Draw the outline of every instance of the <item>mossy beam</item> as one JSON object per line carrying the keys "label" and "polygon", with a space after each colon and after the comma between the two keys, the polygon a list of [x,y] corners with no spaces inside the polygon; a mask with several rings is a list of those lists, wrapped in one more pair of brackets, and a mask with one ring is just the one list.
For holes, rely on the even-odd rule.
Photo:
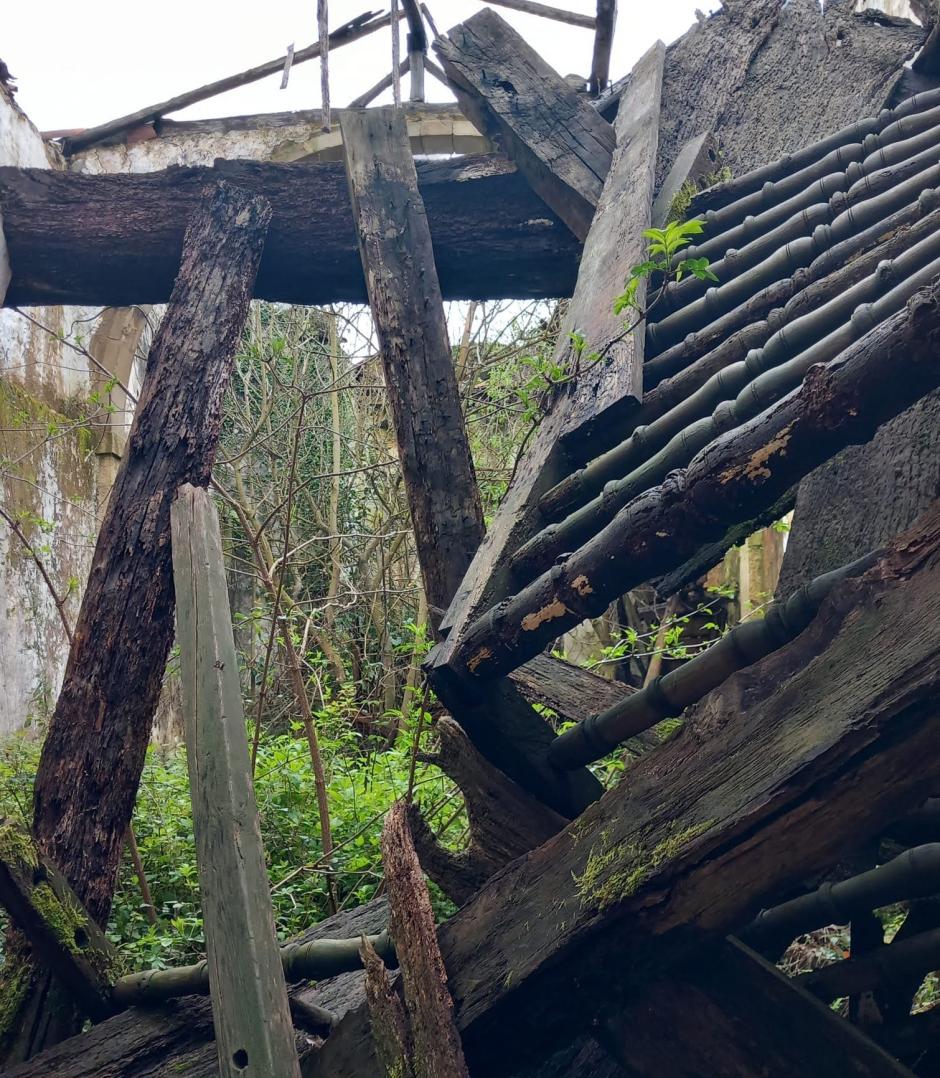
{"label": "mossy beam", "polygon": [[[3,821],[0,825],[0,900],[16,926],[26,938],[33,952],[66,987],[81,1010],[96,1021],[116,1012],[110,986],[120,971],[116,952],[81,904],[57,869],[37,849],[30,835],[13,821]],[[6,983],[4,995],[14,990]]]}
{"label": "mossy beam", "polygon": [[867,569],[876,556],[870,555],[820,577],[798,590],[784,602],[771,604],[764,618],[741,623],[705,652],[665,676],[655,678],[648,686],[606,710],[591,716],[558,737],[551,746],[549,757],[554,766],[565,769],[586,765],[607,755],[616,745],[670,717],[675,717],[737,671],[754,663],[794,639],[815,617],[821,604],[838,583]]}
{"label": "mossy beam", "polygon": [[[189,966],[163,970],[152,970],[133,973],[118,980],[113,989],[114,1002],[121,1008],[156,1004],[186,995],[206,995],[210,992],[207,962],[202,961]],[[290,983],[311,979],[320,980],[345,972],[363,968],[359,950],[362,937],[347,939],[324,939],[286,945],[279,950],[286,980]],[[387,932],[367,937],[384,962],[394,963],[396,952]]]}
{"label": "mossy beam", "polygon": [[880,324],[826,365],[815,368],[798,389],[751,421],[728,431],[705,447],[684,470],[672,472],[663,483],[630,502],[602,530],[531,583],[481,616],[453,641],[447,665],[452,675],[475,683],[499,677],[538,653],[551,641],[586,618],[598,616],[616,596],[645,581],[675,569],[738,523],[752,519],[777,502],[797,481],[848,445],[868,441],[880,426],[940,384],[936,347],[940,339],[940,282],[935,281],[910,300],[906,308]]}
{"label": "mossy beam", "polygon": [[[598,495],[608,482],[621,478],[665,444],[670,436],[691,419],[692,395],[705,386],[721,387],[714,377],[723,371],[732,371],[784,327],[841,296],[873,272],[881,262],[896,257],[940,228],[940,189],[930,189],[863,235],[838,245],[838,260],[824,256],[816,260],[804,273],[809,282],[782,306],[730,335],[672,377],[648,388],[641,407],[630,416],[623,441],[595,457],[589,464],[573,472],[543,495],[538,504],[544,520],[557,521]],[[701,416],[702,398],[697,396],[699,412]]]}
{"label": "mossy beam", "polygon": [[692,207],[693,215],[719,210],[762,188],[769,182],[778,182],[823,158],[836,148],[857,141],[873,131],[883,129],[888,124],[906,117],[925,113],[940,105],[940,88],[909,97],[892,110],[883,110],[876,120],[868,118],[856,122],[815,143],[766,165],[759,167],[703,192],[694,199]]}
{"label": "mossy beam", "polygon": [[527,581],[565,552],[574,550],[605,526],[629,502],[664,479],[670,471],[684,466],[722,432],[731,430],[768,408],[797,386],[814,365],[829,362],[875,326],[901,309],[914,293],[940,273],[940,231],[936,231],[898,257],[881,263],[875,272],[813,312],[781,328],[763,347],[749,352],[746,359],[716,373],[706,384],[644,431],[638,443],[658,451],[622,478],[606,484],[601,494],[557,524],[551,524],[522,545],[511,558],[517,581]]}
{"label": "mossy beam", "polygon": [[[875,203],[869,212],[876,216],[902,196],[897,192],[905,182],[936,166],[940,160],[939,127],[928,133],[931,137],[926,149],[903,161],[866,172],[865,167],[869,160],[874,165],[880,164],[884,152],[875,153],[859,166],[847,168],[829,201],[824,216],[836,219],[833,227],[820,220],[809,236],[800,235],[804,228],[803,221],[813,221],[812,214],[796,215],[788,231],[796,236],[745,273],[706,290],[703,294],[660,320],[648,324],[646,333],[647,355],[651,357],[680,342],[685,336],[738,306],[759,288],[790,275],[822,253],[835,241],[849,237],[858,227],[852,209],[865,203]],[[722,241],[722,249],[727,253],[728,245]],[[876,204],[874,196],[885,196]],[[920,146],[920,139],[910,140]]]}
{"label": "mossy beam", "polygon": [[740,935],[741,940],[773,960],[796,937],[831,924],[846,924],[856,915],[898,902],[931,896],[940,891],[940,843],[931,843],[909,849],[885,864],[846,880],[824,884],[817,890],[762,912]]}

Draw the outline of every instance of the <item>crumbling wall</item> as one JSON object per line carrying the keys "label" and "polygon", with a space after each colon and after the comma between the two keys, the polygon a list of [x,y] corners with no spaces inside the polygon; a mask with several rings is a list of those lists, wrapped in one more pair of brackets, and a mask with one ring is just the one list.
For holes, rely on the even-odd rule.
{"label": "crumbling wall", "polygon": [[[63,345],[60,336],[75,340],[88,335],[95,311],[54,307],[29,309],[33,323],[14,311],[0,311],[0,505],[40,555],[64,601],[67,616],[74,619],[81,585],[87,575],[96,528],[96,468],[92,430],[80,420],[86,414],[91,381],[88,359]],[[0,520],[0,679],[4,705],[0,710],[0,734],[8,733],[48,714],[63,674],[68,642],[52,595],[37,566],[6,520]],[[45,142],[11,97],[0,88],[0,164],[57,169],[65,166],[56,149]]]}

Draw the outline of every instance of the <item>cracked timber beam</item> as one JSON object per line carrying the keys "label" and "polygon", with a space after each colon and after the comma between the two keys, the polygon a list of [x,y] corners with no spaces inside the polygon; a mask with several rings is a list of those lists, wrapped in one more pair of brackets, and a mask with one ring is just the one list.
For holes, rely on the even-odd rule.
{"label": "cracked timber beam", "polygon": [[[937,702],[940,697],[940,639],[935,614],[940,595],[940,505],[909,533],[898,538],[864,576],[846,581],[834,590],[813,623],[793,642],[727,681],[697,706],[680,735],[630,768],[630,781],[617,786],[553,839],[499,873],[440,930],[441,947],[470,1070],[500,1078],[606,1017],[648,1022],[646,985],[711,941],[717,942],[798,883],[924,800],[940,780],[940,756],[935,752]],[[362,1015],[344,1019],[320,1053],[310,1075],[370,1073],[330,1068],[355,1056]],[[898,1074],[881,1060],[877,1074]],[[668,1006],[672,1021],[684,1012]]]}
{"label": "cracked timber beam", "polygon": [[200,892],[205,925],[208,976],[221,1075],[266,1078],[299,1078],[299,1069],[275,925],[254,790],[217,514],[206,490],[186,483],[180,488],[170,510],[173,563],[186,737]]}
{"label": "cracked timber beam", "polygon": [[484,534],[483,511],[468,442],[425,208],[421,200],[404,118],[399,108],[342,111],[340,116],[351,201],[356,220],[361,257],[381,353],[425,593],[430,607],[446,609]]}
{"label": "cracked timber beam", "polygon": [[[222,178],[269,200],[274,214],[254,292],[256,298],[299,304],[367,301],[343,162],[279,164],[221,160],[213,167],[180,167],[145,174],[96,176],[70,172],[0,168],[0,203],[12,274],[5,305],[25,306],[63,303],[117,306],[165,302],[170,295],[182,247],[185,224],[206,185]],[[426,210],[444,299],[555,297],[571,294],[578,271],[580,243],[532,190],[513,165],[496,154],[417,162],[419,188]]]}
{"label": "cracked timber beam", "polygon": [[[522,460],[514,480],[443,621],[441,629],[449,634],[432,656],[433,672],[447,666],[454,643],[462,634],[467,624],[510,591],[509,560],[517,547],[543,526],[537,505],[543,493],[569,474],[587,452],[594,430],[616,423],[637,407],[642,394],[643,334],[632,333],[622,338],[622,320],[613,314],[613,305],[632,266],[644,259],[643,229],[649,227],[653,192],[652,164],[656,157],[664,47],[658,43],[638,62],[617,121],[618,146],[581,263],[577,286],[556,344],[555,362],[565,369],[572,369],[577,361],[570,335],[575,329],[584,335],[589,349],[600,351],[614,341],[605,359],[561,390]],[[451,695],[464,691],[457,685]]]}
{"label": "cracked timber beam", "polygon": [[435,41],[435,48],[464,113],[511,157],[537,194],[552,208],[580,240],[587,236],[610,165],[615,145],[614,131],[585,98],[565,82],[508,23],[488,7]]}

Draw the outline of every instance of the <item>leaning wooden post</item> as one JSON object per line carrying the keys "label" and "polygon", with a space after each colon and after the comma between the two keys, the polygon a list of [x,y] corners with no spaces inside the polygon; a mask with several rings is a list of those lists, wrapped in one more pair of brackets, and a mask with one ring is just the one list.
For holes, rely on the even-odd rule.
{"label": "leaning wooden post", "polygon": [[466,431],[425,209],[418,189],[405,118],[399,109],[344,111],[340,117],[351,199],[358,228],[361,256],[379,342],[424,586],[430,608],[446,609],[484,534],[483,514]]}
{"label": "leaning wooden post", "polygon": [[253,785],[217,514],[206,490],[188,484],[181,487],[171,509],[172,548],[188,759],[199,877],[204,919],[210,992],[221,1074],[263,1078],[300,1078],[285,982],[277,941]]}

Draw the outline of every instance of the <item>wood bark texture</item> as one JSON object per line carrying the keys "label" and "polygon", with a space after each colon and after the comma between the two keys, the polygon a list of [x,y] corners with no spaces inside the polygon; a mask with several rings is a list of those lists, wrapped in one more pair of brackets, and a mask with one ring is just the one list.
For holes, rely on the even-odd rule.
{"label": "wood bark texture", "polygon": [[[343,162],[277,164],[222,160],[213,168],[175,168],[149,174],[93,176],[70,172],[0,168],[0,204],[11,264],[15,269],[4,303],[22,306],[63,303],[121,306],[168,300],[179,261],[186,222],[207,184],[222,178],[268,199],[274,210],[254,295],[259,298],[298,304],[368,301]],[[418,162],[419,189],[426,209],[444,298],[551,297],[570,295],[577,275],[581,244],[540,199],[513,165],[495,154]]]}
{"label": "wood bark texture", "polygon": [[390,927],[402,973],[415,1078],[469,1078],[460,1037],[454,1022],[453,1003],[447,987],[447,976],[438,945],[433,910],[410,833],[406,803],[398,802],[389,810],[384,824],[381,844],[390,909]]}
{"label": "wood bark texture", "polygon": [[343,112],[341,122],[352,206],[357,223],[362,261],[379,342],[426,598],[431,608],[446,609],[484,534],[483,513],[460,400],[426,213],[420,195],[404,117],[397,108]]}
{"label": "wood bark texture", "polygon": [[737,176],[801,148],[863,117],[877,114],[903,76],[903,64],[924,39],[925,30],[912,23],[894,23],[856,16],[854,0],[828,0],[823,11],[816,0],[792,0],[783,6],[776,0],[730,0],[714,15],[692,29],[669,47],[664,82],[664,104],[657,181],[662,181],[686,141],[710,129],[720,137],[723,161]]}
{"label": "wood bark texture", "polygon": [[614,130],[587,101],[565,82],[511,26],[489,7],[453,28],[434,45],[464,113],[515,162],[536,193],[551,207],[579,239],[585,240],[610,166],[615,143]]}
{"label": "wood bark texture", "polygon": [[239,1075],[261,1078],[299,1078],[287,993],[276,934],[258,812],[255,798],[218,518],[207,490],[184,484],[171,507],[172,550],[186,738],[200,892],[205,928],[207,964],[220,1071],[227,1078]]}
{"label": "wood bark texture", "polygon": [[189,224],[179,274],[169,306],[151,348],[147,373],[124,456],[100,531],[62,687],[43,747],[35,784],[33,829],[40,847],[56,863],[94,919],[103,926],[107,921],[123,840],[132,811],[174,627],[174,601],[170,548],[170,503],[182,482],[206,485],[220,430],[222,397],[246,315],[271,209],[264,200],[223,184],[205,193],[202,205]]}

